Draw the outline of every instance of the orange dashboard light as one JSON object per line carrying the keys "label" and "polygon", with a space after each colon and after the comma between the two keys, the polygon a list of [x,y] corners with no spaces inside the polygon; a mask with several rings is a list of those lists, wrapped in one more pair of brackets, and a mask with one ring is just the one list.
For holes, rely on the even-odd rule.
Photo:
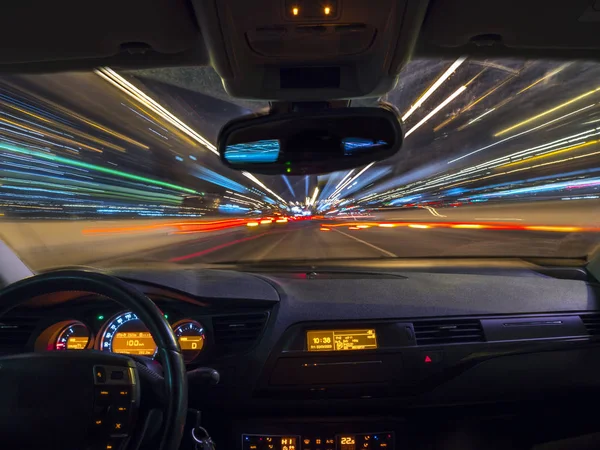
{"label": "orange dashboard light", "polygon": [[325,7],[324,9],[324,13],[325,15],[329,15],[331,12],[331,8],[329,7]]}
{"label": "orange dashboard light", "polygon": [[326,227],[322,227],[321,226],[320,231],[330,231],[330,228]]}
{"label": "orange dashboard light", "polygon": [[295,17],[296,16],[299,14],[299,8],[295,7],[293,8],[292,9],[292,13]]}
{"label": "orange dashboard light", "polygon": [[247,225],[249,227],[255,227],[259,225],[259,223],[257,222],[248,222]]}

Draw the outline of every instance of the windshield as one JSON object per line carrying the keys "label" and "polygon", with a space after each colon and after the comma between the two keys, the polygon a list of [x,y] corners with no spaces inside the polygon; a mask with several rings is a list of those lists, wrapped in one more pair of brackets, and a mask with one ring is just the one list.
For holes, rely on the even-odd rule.
{"label": "windshield", "polygon": [[[225,92],[217,75],[210,68],[175,68],[120,72],[104,67],[93,72],[40,75],[7,75],[0,77],[0,237],[35,270],[76,264],[107,266],[148,261],[194,263],[448,256],[581,257],[590,253],[599,241],[600,127],[600,63],[527,60],[481,60],[462,57],[456,60],[414,60],[406,66],[395,89],[380,100],[393,104],[402,117],[405,140],[403,149],[392,159],[322,176],[265,176],[233,171],[221,165],[215,146],[218,131],[228,120],[267,108],[267,103],[232,99]],[[377,105],[377,99],[354,101],[353,105]]]}

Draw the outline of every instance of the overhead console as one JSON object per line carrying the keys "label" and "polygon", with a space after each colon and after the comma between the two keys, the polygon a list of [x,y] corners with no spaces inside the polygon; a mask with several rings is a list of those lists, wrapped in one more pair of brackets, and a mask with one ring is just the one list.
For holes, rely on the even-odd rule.
{"label": "overhead console", "polygon": [[371,0],[258,0],[251,2],[235,0],[192,1],[211,59],[211,63],[223,80],[225,88],[231,96],[258,99],[299,101],[345,99],[363,96],[379,96],[393,88],[401,67],[409,58],[426,11],[427,3],[416,0],[380,0],[375,8]]}

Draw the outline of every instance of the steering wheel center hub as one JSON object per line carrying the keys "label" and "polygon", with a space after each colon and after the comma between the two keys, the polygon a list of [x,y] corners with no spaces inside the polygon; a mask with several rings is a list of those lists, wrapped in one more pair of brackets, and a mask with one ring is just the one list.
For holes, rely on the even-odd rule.
{"label": "steering wheel center hub", "polygon": [[99,352],[53,352],[25,354],[3,358],[0,364],[0,423],[0,435],[12,442],[19,442],[25,447],[42,446],[49,441],[66,443],[62,448],[84,448],[84,443],[103,445],[111,443],[113,449],[117,450],[128,438],[135,419],[140,398],[139,382],[135,363],[127,357]]}

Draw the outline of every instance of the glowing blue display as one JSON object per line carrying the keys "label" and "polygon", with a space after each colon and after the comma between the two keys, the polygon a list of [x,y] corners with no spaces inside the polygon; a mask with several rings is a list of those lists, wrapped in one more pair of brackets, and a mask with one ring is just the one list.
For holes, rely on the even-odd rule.
{"label": "glowing blue display", "polygon": [[277,161],[280,149],[280,144],[278,140],[262,140],[253,142],[228,145],[225,152],[225,157],[229,162],[238,163],[271,163]]}
{"label": "glowing blue display", "polygon": [[364,149],[386,145],[387,145],[387,142],[380,140],[375,141],[375,140],[361,138],[351,137],[342,139],[342,143],[346,152],[351,152],[349,151]]}

